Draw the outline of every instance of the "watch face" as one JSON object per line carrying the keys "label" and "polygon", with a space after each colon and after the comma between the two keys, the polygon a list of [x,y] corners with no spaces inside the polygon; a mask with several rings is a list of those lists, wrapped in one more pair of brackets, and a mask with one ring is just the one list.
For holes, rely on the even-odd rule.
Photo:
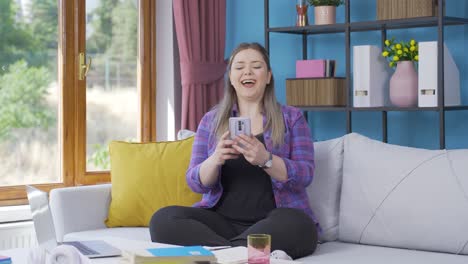
{"label": "watch face", "polygon": [[264,166],[268,168],[270,168],[272,165],[272,159],[271,159],[267,161]]}

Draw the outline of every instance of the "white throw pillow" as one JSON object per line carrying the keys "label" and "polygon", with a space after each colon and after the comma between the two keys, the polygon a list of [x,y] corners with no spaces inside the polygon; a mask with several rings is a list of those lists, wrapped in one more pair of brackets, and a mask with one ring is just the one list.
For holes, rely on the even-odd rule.
{"label": "white throw pillow", "polygon": [[195,132],[190,130],[184,129],[182,129],[178,131],[177,136],[177,140],[183,140],[190,137],[195,135],[197,133]]}
{"label": "white throw pillow", "polygon": [[430,150],[393,145],[384,143],[354,133],[346,136],[344,142],[343,182],[341,197],[339,239],[346,242],[453,253],[468,254],[468,150]]}
{"label": "white throw pillow", "polygon": [[310,186],[307,187],[307,191],[310,205],[319,222],[322,229],[322,235],[318,238],[322,241],[335,241],[338,237],[339,204],[342,178],[343,150],[343,137],[314,143],[315,157],[315,171],[313,180]]}

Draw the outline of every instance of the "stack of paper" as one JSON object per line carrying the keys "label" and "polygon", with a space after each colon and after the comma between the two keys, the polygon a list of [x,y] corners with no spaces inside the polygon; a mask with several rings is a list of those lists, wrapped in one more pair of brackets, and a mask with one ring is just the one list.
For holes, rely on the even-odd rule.
{"label": "stack of paper", "polygon": [[[239,246],[240,247],[236,247],[219,250],[213,251],[216,257],[217,261],[217,263],[222,264],[240,264],[247,263],[248,257],[248,252],[247,247]],[[277,259],[270,258],[270,264],[301,264],[301,262],[289,260],[285,260]]]}

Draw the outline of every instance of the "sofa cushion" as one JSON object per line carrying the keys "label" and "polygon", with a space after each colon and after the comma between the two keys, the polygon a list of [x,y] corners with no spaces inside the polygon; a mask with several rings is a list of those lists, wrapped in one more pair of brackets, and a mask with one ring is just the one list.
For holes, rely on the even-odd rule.
{"label": "sofa cushion", "polygon": [[147,226],[154,212],[163,207],[170,205],[177,205],[190,206],[201,199],[201,195],[191,191],[186,182],[185,175],[190,159],[193,140],[193,136],[184,140],[167,142],[145,143],[111,142],[110,146],[111,174],[112,187],[111,194],[111,200],[108,217],[105,224],[109,227],[126,226]]}
{"label": "sofa cushion", "polygon": [[307,187],[307,191],[310,205],[320,224],[322,232],[319,238],[322,241],[332,241],[337,239],[338,235],[339,206],[342,178],[343,150],[343,137],[314,143],[315,157],[315,166],[314,178],[311,184]]}
{"label": "sofa cushion", "polygon": [[317,250],[313,253],[315,254],[296,260],[300,262],[310,264],[341,264],[345,263],[368,264],[443,264],[447,263],[454,264],[461,264],[468,263],[468,256],[464,256],[451,254],[411,250],[400,249],[376,246],[372,246],[337,242],[329,242],[318,245]]}
{"label": "sofa cushion", "polygon": [[340,215],[339,239],[343,241],[375,245],[444,252],[467,254],[468,222],[468,150],[430,150],[398,146],[384,143],[353,133],[345,137],[344,144],[343,182],[342,189]]}

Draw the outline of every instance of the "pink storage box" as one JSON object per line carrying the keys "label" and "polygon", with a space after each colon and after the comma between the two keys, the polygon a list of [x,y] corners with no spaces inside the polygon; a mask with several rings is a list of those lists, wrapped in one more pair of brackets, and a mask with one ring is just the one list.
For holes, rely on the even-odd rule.
{"label": "pink storage box", "polygon": [[325,60],[297,60],[296,63],[296,78],[310,78],[321,77],[325,77]]}

